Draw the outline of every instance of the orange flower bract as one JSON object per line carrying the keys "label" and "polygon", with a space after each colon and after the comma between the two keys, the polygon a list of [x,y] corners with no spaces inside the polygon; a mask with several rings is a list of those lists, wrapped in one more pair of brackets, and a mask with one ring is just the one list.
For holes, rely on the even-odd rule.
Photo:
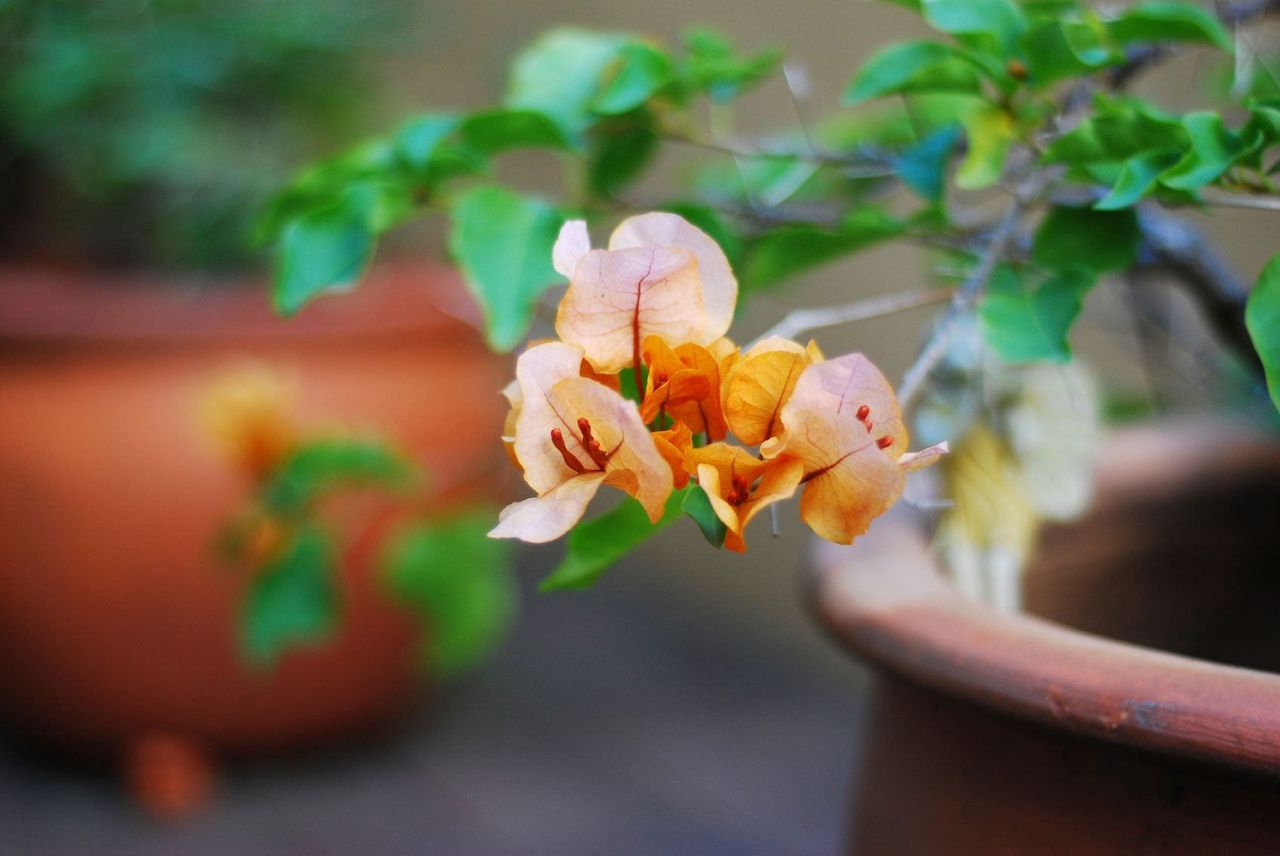
{"label": "orange flower bract", "polygon": [[672,471],[641,419],[636,405],[601,383],[581,375],[581,350],[571,345],[555,342],[533,347],[520,357],[516,367],[521,403],[515,422],[513,448],[526,480],[539,496],[506,507],[490,536],[540,542],[556,539],[575,525],[602,484],[622,489],[640,502],[652,520],[660,518],[673,487]]}
{"label": "orange flower bract", "polygon": [[[821,537],[847,545],[902,495],[907,471],[931,464],[947,451],[945,443],[912,454],[895,393],[880,372],[860,353],[826,361],[814,342],[807,345],[768,336],[743,353],[726,337],[739,289],[723,251],[705,234],[675,214],[653,213],[625,219],[613,233],[607,249],[592,249],[584,221],[564,224],[552,252],[554,269],[570,280],[556,315],[557,340],[533,345],[517,360],[516,381],[503,390],[511,404],[502,439],[536,496],[506,507],[490,536],[540,542],[556,539],[575,526],[602,485],[614,486],[636,498],[654,524],[662,518],[673,489],[700,489],[725,528],[724,547],[745,552],[745,528],[760,511],[801,491],[800,517]],[[634,369],[636,402],[621,396],[618,374]]]}

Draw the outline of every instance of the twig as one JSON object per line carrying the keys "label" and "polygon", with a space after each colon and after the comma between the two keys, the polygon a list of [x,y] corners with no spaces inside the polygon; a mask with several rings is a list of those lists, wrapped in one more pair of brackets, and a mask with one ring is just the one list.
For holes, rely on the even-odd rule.
{"label": "twig", "polygon": [[756,342],[772,336],[792,338],[803,332],[882,317],[911,309],[944,301],[952,297],[955,290],[951,288],[938,288],[901,294],[891,294],[838,306],[793,310],[776,325],[757,338]]}
{"label": "twig", "polygon": [[924,381],[945,355],[958,318],[971,310],[1009,245],[1021,216],[1032,201],[1049,181],[1048,172],[1034,174],[1014,199],[999,222],[991,232],[976,266],[953,295],[950,305],[939,321],[930,339],[905,374],[899,390],[899,399],[904,410],[911,407],[923,390]]}
{"label": "twig", "polygon": [[1269,196],[1238,194],[1218,190],[1211,188],[1202,188],[1201,193],[1201,200],[1207,204],[1222,207],[1276,211],[1280,211],[1280,198]]}
{"label": "twig", "polygon": [[736,158],[751,160],[793,160],[816,165],[846,168],[857,167],[877,167],[883,171],[884,165],[859,153],[845,155],[822,150],[815,147],[808,151],[786,150],[774,150],[745,146],[735,142],[709,140],[683,133],[669,130],[663,133],[662,138],[670,142],[706,149]]}
{"label": "twig", "polygon": [[1243,318],[1243,309],[1248,297],[1249,289],[1202,234],[1191,225],[1150,205],[1139,208],[1139,223],[1145,248],[1151,256],[1145,266],[1154,270],[1165,269],[1186,285],[1204,312],[1207,320],[1222,338],[1257,369],[1261,367]]}

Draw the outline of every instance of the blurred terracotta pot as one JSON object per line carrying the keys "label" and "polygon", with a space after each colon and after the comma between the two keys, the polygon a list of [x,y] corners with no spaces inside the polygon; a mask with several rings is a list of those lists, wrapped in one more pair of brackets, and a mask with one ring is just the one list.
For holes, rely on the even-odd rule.
{"label": "blurred terracotta pot", "polygon": [[202,426],[197,404],[212,379],[252,360],[295,380],[302,426],[367,426],[421,457],[441,502],[480,494],[493,485],[499,461],[504,363],[489,354],[464,316],[469,305],[453,276],[436,269],[397,267],[379,271],[355,294],[320,301],[289,322],[273,316],[261,287],[183,290],[171,282],[139,283],[27,270],[0,270],[0,578],[0,705],[12,725],[59,749],[116,751],[138,736],[179,735],[222,754],[264,751],[322,741],[384,722],[404,706],[416,686],[415,628],[378,587],[368,525],[344,533],[343,630],[331,644],[290,652],[270,674],[243,665],[234,642],[236,609],[245,578],[222,565],[210,547],[215,533],[244,499],[247,485]]}
{"label": "blurred terracotta pot", "polygon": [[885,517],[854,549],[827,548],[819,551],[814,589],[816,612],[830,634],[877,669],[851,805],[849,851],[862,854],[1280,853],[1280,674],[1277,604],[1280,600],[1280,446],[1216,427],[1186,426],[1177,430],[1130,430],[1112,437],[1101,465],[1098,500],[1086,520],[1047,532],[1025,583],[1027,607],[1042,616],[1003,614],[964,599],[939,573],[911,514]]}

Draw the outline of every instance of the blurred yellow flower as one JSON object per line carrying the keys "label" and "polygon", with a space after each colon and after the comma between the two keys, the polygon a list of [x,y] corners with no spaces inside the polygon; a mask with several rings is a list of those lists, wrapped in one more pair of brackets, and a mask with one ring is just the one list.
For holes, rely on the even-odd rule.
{"label": "blurred yellow flower", "polygon": [[299,436],[293,413],[295,394],[294,385],[278,373],[260,365],[248,365],[231,370],[214,379],[202,396],[200,411],[204,425],[229,458],[255,480],[265,477],[294,447]]}

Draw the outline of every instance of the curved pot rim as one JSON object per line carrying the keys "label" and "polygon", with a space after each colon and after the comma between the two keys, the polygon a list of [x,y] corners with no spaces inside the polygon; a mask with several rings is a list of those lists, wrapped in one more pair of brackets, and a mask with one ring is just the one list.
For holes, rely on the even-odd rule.
{"label": "curved pot rim", "polygon": [[442,265],[413,262],[378,264],[352,292],[319,298],[289,319],[272,310],[263,278],[250,275],[131,274],[34,266],[0,266],[0,343],[57,346],[140,344],[156,345],[273,340],[287,341],[326,340],[412,334],[478,339],[479,313],[454,271]]}
{"label": "curved pot rim", "polygon": [[[836,640],[875,665],[914,682],[977,705],[1048,726],[1146,750],[1274,775],[1280,774],[1280,675],[1167,653],[1089,634],[1026,613],[1009,614],[966,598],[946,580],[929,551],[920,516],[901,505],[882,518],[853,548],[819,542],[809,583],[810,605],[821,624]],[[1111,490],[1140,489],[1137,469],[1108,480]]]}

